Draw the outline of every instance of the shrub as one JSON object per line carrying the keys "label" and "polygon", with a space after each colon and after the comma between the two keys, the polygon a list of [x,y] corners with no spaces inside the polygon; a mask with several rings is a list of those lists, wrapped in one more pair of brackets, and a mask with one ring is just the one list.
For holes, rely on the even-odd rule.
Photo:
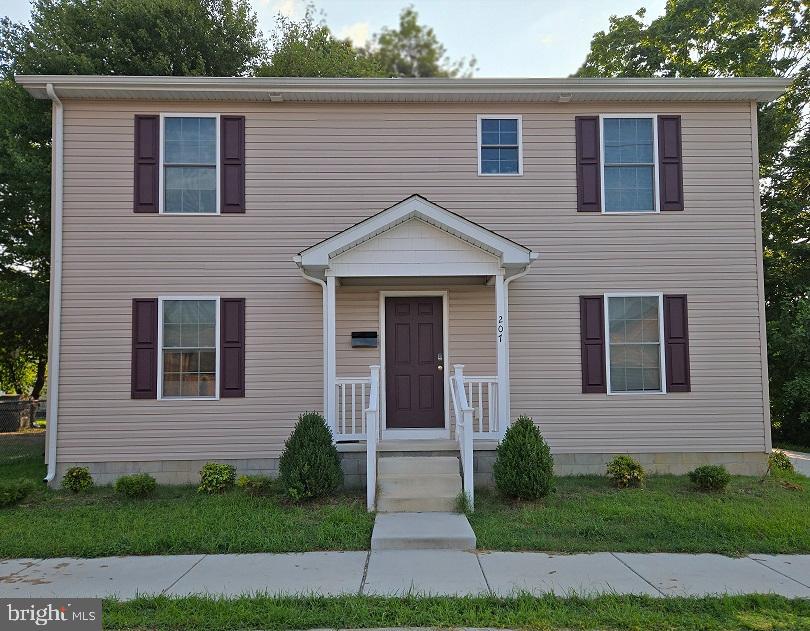
{"label": "shrub", "polygon": [[299,501],[324,496],[336,490],[343,483],[343,474],[338,453],[333,443],[331,432],[322,416],[314,412],[310,412],[301,415],[292,434],[287,441],[279,462],[279,476],[282,487],[287,496],[294,501]]}
{"label": "shrub", "polygon": [[114,487],[116,493],[132,498],[141,498],[146,497],[152,494],[156,488],[156,480],[150,475],[146,473],[141,473],[119,477],[116,481]]}
{"label": "shrub", "polygon": [[544,440],[540,431],[529,416],[520,416],[506,431],[502,442],[498,445],[496,458],[493,468],[495,482],[499,491],[508,496],[523,499],[535,499],[546,496],[552,490],[553,476],[553,459],[549,448]]}
{"label": "shrub", "polygon": [[6,507],[14,505],[23,500],[33,489],[33,484],[27,480],[5,480],[0,482],[0,507]]}
{"label": "shrub", "polygon": [[645,472],[641,465],[636,460],[629,456],[625,455],[618,455],[607,464],[607,475],[618,488],[639,487],[643,487],[645,476]]}
{"label": "shrub", "polygon": [[234,466],[227,464],[212,462],[207,462],[200,471],[200,484],[197,491],[210,494],[221,493],[233,486],[236,478],[236,471]]}
{"label": "shrub", "polygon": [[263,495],[268,493],[272,490],[274,483],[273,479],[267,476],[259,475],[240,475],[236,482],[237,487],[252,495]]}
{"label": "shrub", "polygon": [[725,489],[729,482],[731,477],[727,470],[722,465],[703,465],[695,469],[688,474],[691,481],[698,489],[705,491],[719,491]]}
{"label": "shrub", "polygon": [[770,454],[768,460],[768,467],[770,471],[794,472],[794,466],[790,459],[783,451],[773,450]]}
{"label": "shrub", "polygon": [[67,489],[75,493],[83,492],[88,490],[93,487],[94,482],[88,468],[86,467],[71,467],[66,472],[62,480],[62,486]]}

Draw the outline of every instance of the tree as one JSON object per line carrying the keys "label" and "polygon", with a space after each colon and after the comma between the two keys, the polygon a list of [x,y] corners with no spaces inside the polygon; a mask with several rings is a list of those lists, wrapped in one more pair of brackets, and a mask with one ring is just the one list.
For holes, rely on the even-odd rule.
{"label": "tree", "polygon": [[378,62],[388,76],[397,77],[448,77],[471,76],[477,66],[474,56],[468,60],[464,58],[453,61],[447,58],[446,49],[439,41],[433,29],[418,22],[418,14],[411,5],[401,11],[398,30],[384,27],[380,33],[375,35],[368,51]]}
{"label": "tree", "polygon": [[808,98],[810,94],[810,14],[806,0],[669,0],[664,15],[646,25],[644,8],[633,15],[610,18],[610,30],[593,35],[590,52],[576,75],[586,77],[611,76],[645,77],[756,76],[784,76],[793,79],[785,95],[776,101],[759,107],[758,115],[766,309],[768,322],[770,388],[775,434],[810,446],[810,356],[799,347],[807,348],[808,306],[810,299],[810,124]]}
{"label": "tree", "polygon": [[[5,18],[0,21],[0,250],[0,371],[7,375],[21,375],[20,366],[36,367],[30,393],[36,398],[43,387],[46,370],[50,260],[50,103],[34,100],[13,82],[13,74],[120,74],[143,75],[241,75],[250,72],[265,56],[265,44],[248,0],[34,0],[30,25],[16,24]],[[16,386],[26,389],[25,381],[13,376]]]}

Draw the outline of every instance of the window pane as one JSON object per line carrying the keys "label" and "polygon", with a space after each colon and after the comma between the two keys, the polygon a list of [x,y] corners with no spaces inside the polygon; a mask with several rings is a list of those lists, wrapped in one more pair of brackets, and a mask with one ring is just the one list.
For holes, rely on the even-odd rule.
{"label": "window pane", "polygon": [[164,200],[164,212],[171,213],[216,213],[216,167],[173,167],[165,166],[164,187],[165,191]]}
{"label": "window pane", "polygon": [[611,392],[661,391],[659,316],[659,299],[655,296],[627,296],[625,297],[609,297],[608,302],[609,352],[611,379]]}
{"label": "window pane", "polygon": [[171,164],[216,164],[216,122],[214,118],[208,117],[167,117],[164,121],[164,163]]}
{"label": "window pane", "polygon": [[519,152],[518,121],[514,119],[488,119],[481,119],[481,169],[483,173],[515,174],[519,172]]}
{"label": "window pane", "polygon": [[653,141],[652,118],[608,118],[603,121],[604,145],[604,156],[605,164],[651,164],[653,160]]}
{"label": "window pane", "polygon": [[605,211],[640,212],[644,211],[648,212],[655,209],[654,200],[654,166],[621,167],[613,166],[606,166],[604,170],[605,204]]}
{"label": "window pane", "polygon": [[[216,372],[216,300],[165,300],[163,304],[163,397],[182,397],[215,396]],[[167,322],[167,316],[176,322]]]}

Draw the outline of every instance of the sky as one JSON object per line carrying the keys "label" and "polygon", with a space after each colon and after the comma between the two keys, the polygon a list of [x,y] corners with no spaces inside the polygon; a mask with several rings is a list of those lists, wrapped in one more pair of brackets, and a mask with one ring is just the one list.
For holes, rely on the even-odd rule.
{"label": "sky", "polygon": [[[563,77],[575,72],[586,56],[593,33],[608,28],[610,15],[627,15],[642,7],[647,9],[647,21],[659,16],[664,12],[665,0],[317,0],[314,6],[325,15],[326,22],[337,35],[350,38],[357,44],[363,43],[383,26],[397,26],[399,11],[411,3],[419,13],[421,23],[432,26],[451,58],[476,56],[478,69],[475,77]],[[264,32],[272,31],[278,12],[297,19],[304,15],[306,0],[251,0]],[[29,0],[4,0],[0,14],[5,14],[17,21],[27,20],[30,14]]]}

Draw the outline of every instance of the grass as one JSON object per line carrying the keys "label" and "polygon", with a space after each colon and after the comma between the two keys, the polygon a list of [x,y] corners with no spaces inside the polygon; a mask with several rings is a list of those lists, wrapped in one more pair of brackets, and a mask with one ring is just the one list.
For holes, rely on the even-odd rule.
{"label": "grass", "polygon": [[474,511],[469,517],[480,548],[502,550],[540,550],[572,553],[597,551],[672,552],[712,552],[734,555],[749,553],[808,553],[810,547],[810,480],[798,475],[781,474],[765,478],[733,476],[727,491],[717,493],[704,493],[693,490],[686,476],[650,476],[644,489],[615,489],[601,476],[556,478],[556,492],[538,502],[512,502],[491,491],[478,491]]}
{"label": "grass", "polygon": [[541,596],[523,596],[505,599],[490,597],[424,597],[410,596],[395,598],[361,596],[282,598],[260,596],[220,599],[200,596],[179,598],[151,597],[126,602],[104,601],[103,622],[106,629],[199,630],[418,627],[507,627],[519,629],[591,629],[676,631],[783,630],[797,631],[810,629],[810,601],[772,596],[741,596],[698,598],[664,598],[609,595],[593,598]]}

